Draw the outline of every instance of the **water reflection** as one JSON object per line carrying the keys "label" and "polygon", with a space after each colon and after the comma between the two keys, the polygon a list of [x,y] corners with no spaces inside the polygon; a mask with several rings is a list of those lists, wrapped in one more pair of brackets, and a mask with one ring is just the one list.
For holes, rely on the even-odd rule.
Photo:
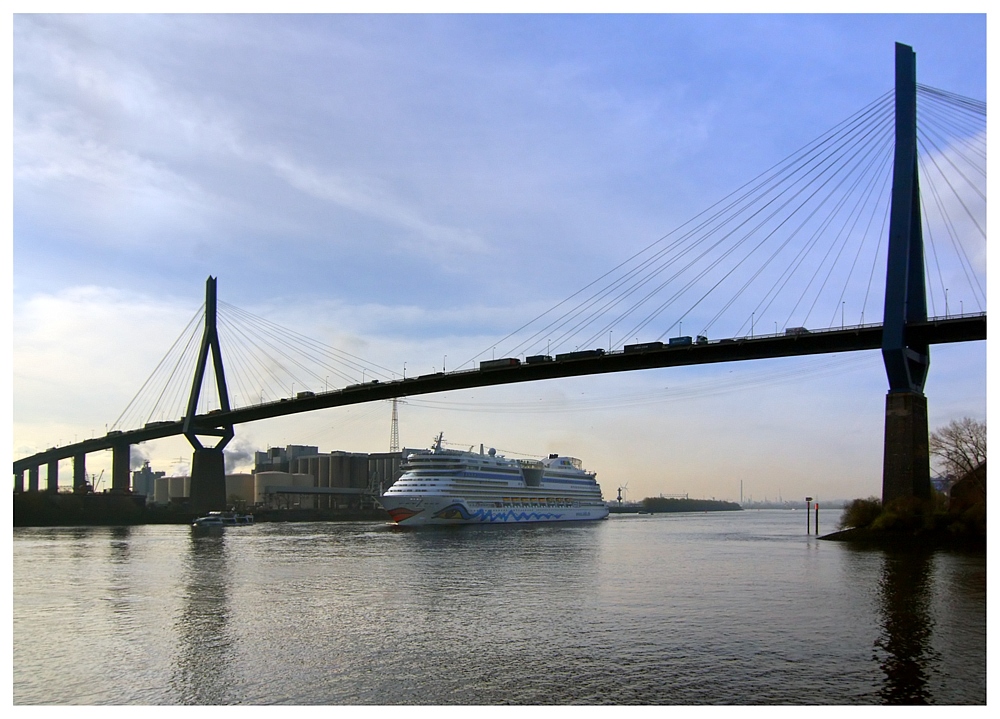
{"label": "water reflection", "polygon": [[128,526],[112,527],[108,530],[110,536],[108,557],[110,568],[108,591],[112,617],[115,621],[115,630],[121,632],[130,631],[136,620],[134,612],[134,595],[131,539],[132,535],[132,528]]}
{"label": "water reflection", "polygon": [[177,691],[180,702],[186,704],[222,704],[234,701],[229,695],[232,689],[231,664],[233,653],[233,638],[230,632],[229,588],[230,574],[225,533],[221,528],[216,532],[191,534],[184,561],[182,608],[174,625],[179,644],[172,668],[174,674],[170,684]]}
{"label": "water reflection", "polygon": [[109,529],[110,537],[110,561],[114,564],[118,564],[127,563],[130,558],[130,540],[132,533],[132,529],[129,525],[128,526],[112,527]]}
{"label": "water reflection", "polygon": [[882,631],[874,645],[874,658],[879,664],[885,676],[878,694],[886,704],[928,704],[933,700],[928,685],[931,668],[940,658],[930,645],[934,623],[931,610],[931,585],[934,568],[934,556],[932,552],[917,550],[896,550],[886,552],[882,559],[881,576],[878,588],[878,606]]}

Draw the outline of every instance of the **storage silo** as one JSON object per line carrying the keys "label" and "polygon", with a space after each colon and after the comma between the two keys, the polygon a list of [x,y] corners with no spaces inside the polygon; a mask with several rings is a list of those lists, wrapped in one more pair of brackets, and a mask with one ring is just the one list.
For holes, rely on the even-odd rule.
{"label": "storage silo", "polygon": [[330,486],[341,488],[348,487],[350,479],[349,474],[349,468],[345,454],[342,452],[332,452],[330,455]]}
{"label": "storage silo", "polygon": [[288,487],[292,486],[291,476],[288,472],[270,471],[259,472],[254,475],[254,488],[255,502],[261,504],[267,503],[269,499],[267,489],[272,488]]}
{"label": "storage silo", "polygon": [[154,503],[161,505],[166,505],[169,501],[169,478],[165,477],[156,477],[154,484]]}
{"label": "storage silo", "polygon": [[[318,463],[318,467],[316,476],[317,480],[316,486],[320,488],[326,488],[330,487],[331,458],[329,454],[322,454],[317,457]],[[317,495],[316,502],[318,508],[327,509],[331,507],[331,499],[329,495]]]}
{"label": "storage silo", "polygon": [[170,501],[177,501],[188,496],[185,492],[185,477],[170,477],[168,480],[168,492]]}
{"label": "storage silo", "polygon": [[242,473],[241,474],[226,475],[226,497],[228,502],[234,499],[252,504],[255,500],[255,482],[254,475]]}
{"label": "storage silo", "polygon": [[368,458],[366,454],[357,453],[349,455],[350,477],[350,487],[354,488],[365,489],[368,485]]}
{"label": "storage silo", "polygon": [[[311,488],[315,487],[315,478],[310,474],[299,473],[292,475],[292,486],[296,488]],[[314,496],[309,494],[296,495],[296,500],[300,508],[306,509],[310,509],[314,508]]]}

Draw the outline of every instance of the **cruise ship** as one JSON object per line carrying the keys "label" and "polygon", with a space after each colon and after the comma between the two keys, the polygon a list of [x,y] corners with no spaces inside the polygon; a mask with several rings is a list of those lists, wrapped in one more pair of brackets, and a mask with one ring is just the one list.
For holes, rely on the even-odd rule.
{"label": "cruise ship", "polygon": [[599,520],[607,517],[609,512],[593,473],[585,471],[579,459],[552,454],[541,460],[508,459],[490,448],[487,452],[460,451],[443,448],[443,433],[437,437],[432,450],[412,453],[406,457],[401,477],[381,496],[380,502],[395,523],[407,526],[461,524],[488,524]]}

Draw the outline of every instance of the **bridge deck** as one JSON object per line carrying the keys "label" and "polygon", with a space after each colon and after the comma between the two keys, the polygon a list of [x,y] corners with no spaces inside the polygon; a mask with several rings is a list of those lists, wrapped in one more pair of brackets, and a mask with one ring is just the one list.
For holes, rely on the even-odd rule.
{"label": "bridge deck", "polygon": [[[515,365],[496,369],[455,371],[386,382],[372,382],[299,398],[290,398],[224,412],[218,410],[195,417],[193,424],[196,432],[237,424],[327,408],[429,393],[567,377],[668,367],[880,349],[882,344],[882,324],[875,324],[788,335],[771,335],[717,340],[702,344],[671,346],[640,352],[612,352],[599,357]],[[183,420],[169,422],[157,422],[140,429],[117,433],[55,448],[15,461],[12,466],[15,474],[49,462],[101,450],[183,434]],[[907,327],[908,337],[918,343],[936,344],[986,340],[986,313],[946,318],[934,318]]]}

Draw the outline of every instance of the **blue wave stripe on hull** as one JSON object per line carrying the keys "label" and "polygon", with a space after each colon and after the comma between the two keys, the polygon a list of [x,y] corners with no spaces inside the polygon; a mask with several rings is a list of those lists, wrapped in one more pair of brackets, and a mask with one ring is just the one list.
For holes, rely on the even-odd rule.
{"label": "blue wave stripe on hull", "polygon": [[507,510],[495,513],[492,509],[478,509],[470,513],[462,504],[452,504],[433,514],[434,518],[449,519],[459,519],[467,521],[475,521],[492,523],[501,522],[537,521],[556,520],[563,517],[563,513],[519,512],[515,510]]}

